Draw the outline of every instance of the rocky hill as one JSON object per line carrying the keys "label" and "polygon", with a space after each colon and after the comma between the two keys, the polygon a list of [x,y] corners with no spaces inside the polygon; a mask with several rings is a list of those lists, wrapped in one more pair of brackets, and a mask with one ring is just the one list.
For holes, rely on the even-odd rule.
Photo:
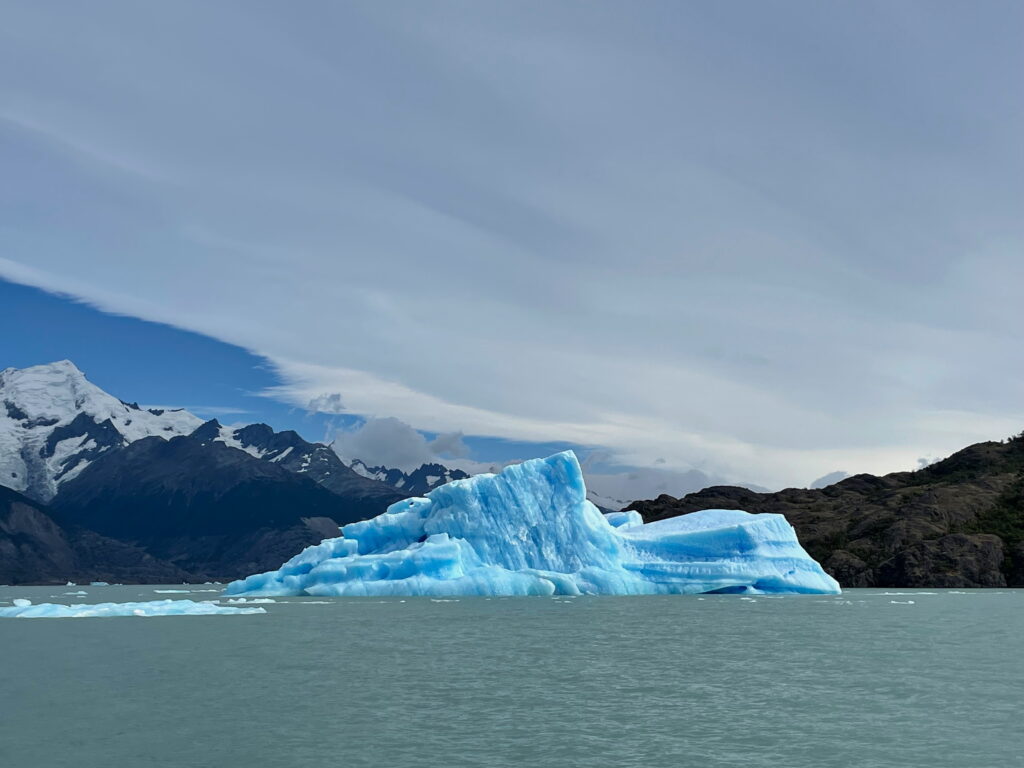
{"label": "rocky hill", "polygon": [[147,553],[139,547],[103,536],[89,530],[62,527],[53,519],[45,506],[7,488],[0,486],[0,584],[40,583],[45,584],[64,584],[67,580],[86,583],[93,581],[157,583],[174,583],[188,579],[190,575],[180,569]]}
{"label": "rocky hill", "polygon": [[708,508],[741,509],[754,513],[769,512],[784,514],[796,529],[805,548],[845,587],[984,587],[1024,586],[1024,434],[1008,441],[978,443],[919,471],[895,473],[879,477],[862,473],[821,489],[788,489],[773,493],[760,493],[732,486],[714,486],[678,499],[667,495],[629,505],[648,522]]}

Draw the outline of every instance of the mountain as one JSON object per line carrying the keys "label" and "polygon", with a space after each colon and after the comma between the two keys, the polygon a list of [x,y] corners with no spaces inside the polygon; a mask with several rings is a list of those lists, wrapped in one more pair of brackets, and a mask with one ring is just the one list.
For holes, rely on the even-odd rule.
{"label": "mountain", "polygon": [[274,464],[284,469],[307,477],[332,492],[365,509],[368,516],[378,514],[390,504],[414,494],[399,492],[389,484],[362,475],[345,465],[332,448],[324,444],[308,442],[292,430],[276,432],[266,424],[252,424],[240,428],[224,427],[216,419],[202,424],[191,436],[202,443],[219,442],[242,451],[254,457]]}
{"label": "mountain", "polygon": [[137,547],[105,537],[88,530],[64,528],[54,521],[46,507],[13,490],[0,486],[0,584],[40,583],[63,584],[70,580],[85,582],[92,581],[162,583],[180,582],[189,575],[171,564],[158,560]]}
{"label": "mountain", "polygon": [[[0,581],[62,582],[67,579],[141,582],[222,579],[273,568],[305,546],[337,533],[337,525],[374,516],[394,502],[469,475],[434,462],[409,472],[340,459],[331,447],[306,441],[293,431],[275,432],[264,423],[228,428],[215,421],[204,422],[184,410],[145,409],[102,392],[68,360],[52,364],[0,371]],[[774,493],[718,485],[677,498],[666,495],[629,505],[650,521],[708,508],[783,513],[796,528],[807,550],[845,586],[918,587],[1024,586],[1024,435],[1008,441],[980,443],[915,472],[848,477],[819,489],[788,489]],[[606,507],[619,506],[622,495],[599,486],[591,498]]]}
{"label": "mountain", "polygon": [[143,409],[134,403],[125,403],[93,385],[73,363],[65,361],[19,369],[8,368],[0,372],[0,484],[45,504],[56,495],[62,484],[75,477],[100,456],[146,437],[168,438],[192,433],[203,421],[184,410]]}
{"label": "mountain", "polygon": [[449,468],[437,463],[425,463],[410,473],[406,473],[399,469],[380,466],[369,466],[360,459],[351,459],[346,464],[351,470],[365,478],[385,483],[398,489],[406,496],[421,496],[433,489],[448,482],[470,477],[470,475],[462,470]]}
{"label": "mountain", "polygon": [[864,474],[849,477],[821,489],[788,489],[774,493],[761,493],[737,487],[715,486],[677,499],[667,495],[629,505],[650,522],[706,508],[741,509],[754,513],[771,512],[784,514],[797,531],[806,550],[846,587],[991,587],[1024,586],[1024,434],[1007,441],[975,444],[918,471],[894,473],[880,477]]}
{"label": "mountain", "polygon": [[337,534],[339,524],[375,516],[408,494],[349,470],[329,446],[305,441],[295,431],[275,432],[265,424],[225,428],[217,420],[205,422],[184,410],[145,409],[112,396],[92,384],[72,362],[64,361],[22,369],[9,368],[0,373],[0,482],[6,495],[22,492],[8,504],[2,543],[10,580],[57,581],[89,574],[102,581],[98,566],[116,567],[118,581],[200,580],[231,577],[274,566],[307,545]]}
{"label": "mountain", "polygon": [[63,483],[53,505],[53,517],[62,526],[89,529],[105,536],[137,545],[156,558],[169,561],[197,579],[226,578],[273,567],[310,544],[338,534],[338,526],[384,512],[384,498],[377,502],[343,497],[303,475],[215,440],[206,442],[193,436],[181,436],[166,440],[150,436],[98,457],[75,477]]}
{"label": "mountain", "polygon": [[224,427],[215,420],[205,422],[183,409],[147,409],[120,400],[91,383],[73,363],[67,360],[20,369],[10,368],[0,371],[0,484],[45,504],[53,499],[64,483],[74,478],[100,456],[148,437],[169,438],[192,435],[202,442],[219,442],[313,479],[327,489],[350,500],[360,500],[373,512],[411,494],[396,492],[393,488],[350,470],[327,445],[305,441],[294,431],[275,432],[266,424],[253,424],[241,427]]}

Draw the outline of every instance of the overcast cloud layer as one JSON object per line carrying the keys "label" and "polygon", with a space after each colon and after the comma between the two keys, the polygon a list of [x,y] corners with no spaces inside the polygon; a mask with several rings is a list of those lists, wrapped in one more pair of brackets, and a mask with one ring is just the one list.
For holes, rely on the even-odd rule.
{"label": "overcast cloud layer", "polygon": [[623,464],[708,473],[773,486],[804,483],[827,472],[903,470],[978,439],[1001,438],[1024,428],[1022,193],[1024,14],[1018,3],[681,3],[540,2],[492,3],[5,3],[0,37],[0,277],[72,294],[103,308],[200,331],[267,356],[287,384],[274,394],[297,404],[399,419],[421,430],[598,445]]}

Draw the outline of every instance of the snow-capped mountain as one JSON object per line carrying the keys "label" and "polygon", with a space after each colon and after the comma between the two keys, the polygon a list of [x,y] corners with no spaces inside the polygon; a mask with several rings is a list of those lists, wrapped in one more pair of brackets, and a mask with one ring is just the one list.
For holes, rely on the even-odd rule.
{"label": "snow-capped mountain", "polygon": [[166,439],[191,433],[204,422],[185,410],[142,409],[136,403],[125,403],[91,383],[72,362],[63,361],[20,369],[8,368],[0,372],[0,484],[41,502],[47,502],[54,497],[61,484],[76,476],[101,454],[146,437],[157,436]]}
{"label": "snow-capped mountain", "polygon": [[402,493],[411,496],[420,496],[439,486],[451,481],[467,478],[471,476],[462,470],[449,468],[437,463],[426,463],[408,474],[399,469],[380,466],[368,466],[360,459],[345,460],[347,466],[362,477],[382,482],[399,489]]}
{"label": "snow-capped mountain", "polygon": [[274,566],[273,557],[290,556],[305,547],[338,534],[338,526],[378,515],[400,496],[394,489],[378,484],[391,497],[380,499],[339,495],[307,475],[291,471],[278,462],[263,460],[219,440],[204,442],[193,434],[165,440],[153,436],[100,455],[76,477],[64,482],[49,508],[55,521],[69,530],[87,529],[109,538],[134,543],[159,560],[173,563],[201,580],[218,579],[245,572],[253,563],[259,570]]}
{"label": "snow-capped mountain", "polygon": [[321,443],[308,442],[292,430],[276,432],[266,424],[258,423],[240,427],[224,427],[216,420],[211,420],[196,429],[192,437],[204,443],[219,442],[242,451],[256,458],[276,464],[289,471],[308,477],[329,490],[345,498],[362,500],[382,509],[409,494],[399,492],[391,486],[356,472],[346,466],[331,447]]}

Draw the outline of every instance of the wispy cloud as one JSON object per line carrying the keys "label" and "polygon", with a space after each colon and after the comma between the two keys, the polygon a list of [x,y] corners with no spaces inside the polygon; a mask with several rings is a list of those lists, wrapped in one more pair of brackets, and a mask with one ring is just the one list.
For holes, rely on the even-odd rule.
{"label": "wispy cloud", "polygon": [[1006,81],[1024,65],[1018,34],[1024,10],[1011,4],[746,5],[646,3],[531,4],[361,3],[239,13],[235,7],[186,1],[162,6],[72,9],[27,3],[8,9],[0,33],[0,85],[10,118],[0,122],[0,163],[11,183],[0,194],[0,276],[76,296],[97,306],[208,334],[266,357],[284,379],[270,394],[303,409],[315,401],[345,414],[396,418],[419,430],[600,446],[619,464],[740,479],[767,485],[801,485],[840,466],[854,472],[905,469],[976,439],[1019,433],[1024,417],[1024,366],[1018,353],[1024,308],[1013,289],[1021,283],[1024,96]]}

